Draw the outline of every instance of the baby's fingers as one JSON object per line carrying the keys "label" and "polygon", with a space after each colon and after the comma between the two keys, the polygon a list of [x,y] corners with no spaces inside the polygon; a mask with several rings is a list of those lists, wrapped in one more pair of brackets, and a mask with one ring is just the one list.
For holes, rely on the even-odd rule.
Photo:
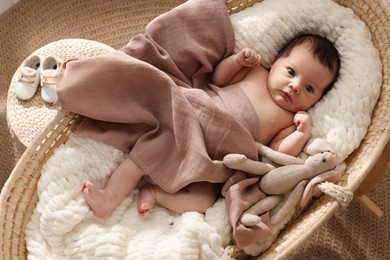
{"label": "baby's fingers", "polygon": [[248,65],[253,66],[257,66],[261,65],[261,56],[256,53],[253,49],[246,49],[244,53],[245,61]]}
{"label": "baby's fingers", "polygon": [[256,57],[250,57],[245,60],[249,65],[256,66],[260,66],[261,64],[261,59],[260,59]]}
{"label": "baby's fingers", "polygon": [[297,127],[298,132],[299,131],[303,131],[305,129],[310,129],[311,127],[311,117],[307,112],[301,111],[299,112],[297,112],[294,117],[294,123]]}

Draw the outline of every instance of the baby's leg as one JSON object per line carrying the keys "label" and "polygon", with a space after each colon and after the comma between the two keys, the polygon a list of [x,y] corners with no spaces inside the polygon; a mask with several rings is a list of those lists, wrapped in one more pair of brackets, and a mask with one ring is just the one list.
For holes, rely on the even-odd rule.
{"label": "baby's leg", "polygon": [[143,171],[130,159],[128,158],[121,163],[118,167],[112,174],[104,190],[99,190],[96,186],[89,182],[85,181],[82,183],[81,190],[83,194],[85,200],[89,206],[96,216],[103,219],[109,216],[114,209],[136,186],[140,180],[143,175]]}
{"label": "baby's leg", "polygon": [[159,193],[164,192],[161,188],[155,185],[147,184],[145,184],[139,188],[139,197],[137,206],[138,212],[141,217],[145,217],[149,215],[150,211],[154,206],[157,202],[157,189]]}
{"label": "baby's leg", "polygon": [[151,208],[157,203],[177,213],[183,214],[182,213],[190,211],[195,211],[203,213],[215,202],[218,192],[218,185],[216,184],[205,182],[199,182],[190,184],[176,193],[169,193],[161,189],[159,186],[147,184],[141,187],[138,202],[138,211],[141,216],[147,216]]}

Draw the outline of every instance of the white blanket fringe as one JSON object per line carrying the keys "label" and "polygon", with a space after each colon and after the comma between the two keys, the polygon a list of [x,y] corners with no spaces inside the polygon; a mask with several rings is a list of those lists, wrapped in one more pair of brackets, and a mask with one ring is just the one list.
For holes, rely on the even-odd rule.
{"label": "white blanket fringe", "polygon": [[349,205],[353,198],[353,193],[346,188],[342,186],[335,184],[331,182],[324,182],[317,185],[317,187],[324,193],[336,199],[341,206],[341,207],[345,208]]}

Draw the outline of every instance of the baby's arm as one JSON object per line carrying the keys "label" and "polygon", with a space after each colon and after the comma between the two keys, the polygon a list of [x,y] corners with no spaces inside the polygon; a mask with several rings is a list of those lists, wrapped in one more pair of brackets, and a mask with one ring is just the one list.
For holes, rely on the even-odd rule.
{"label": "baby's arm", "polygon": [[310,136],[311,127],[312,121],[311,116],[307,112],[301,111],[295,114],[294,119],[294,124],[286,128],[281,131],[274,137],[269,146],[273,149],[277,151],[285,153],[293,156],[297,156],[302,150],[308,140]]}
{"label": "baby's arm", "polygon": [[253,49],[248,48],[244,48],[238,53],[230,56],[218,63],[214,71],[211,79],[211,83],[219,86],[223,86],[227,84],[232,84],[239,81],[244,77],[251,67],[256,67],[261,65],[261,56],[256,53]]}

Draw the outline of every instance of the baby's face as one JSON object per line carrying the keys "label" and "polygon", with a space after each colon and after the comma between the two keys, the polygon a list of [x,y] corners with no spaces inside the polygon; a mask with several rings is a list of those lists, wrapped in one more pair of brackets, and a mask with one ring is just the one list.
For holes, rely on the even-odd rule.
{"label": "baby's face", "polygon": [[306,110],[315,104],[321,97],[326,87],[332,82],[333,74],[312,55],[306,43],[302,44],[297,46],[292,49],[289,56],[285,57],[281,57],[275,61],[270,71],[267,82],[268,88],[273,99],[280,107],[292,112],[296,112]]}

